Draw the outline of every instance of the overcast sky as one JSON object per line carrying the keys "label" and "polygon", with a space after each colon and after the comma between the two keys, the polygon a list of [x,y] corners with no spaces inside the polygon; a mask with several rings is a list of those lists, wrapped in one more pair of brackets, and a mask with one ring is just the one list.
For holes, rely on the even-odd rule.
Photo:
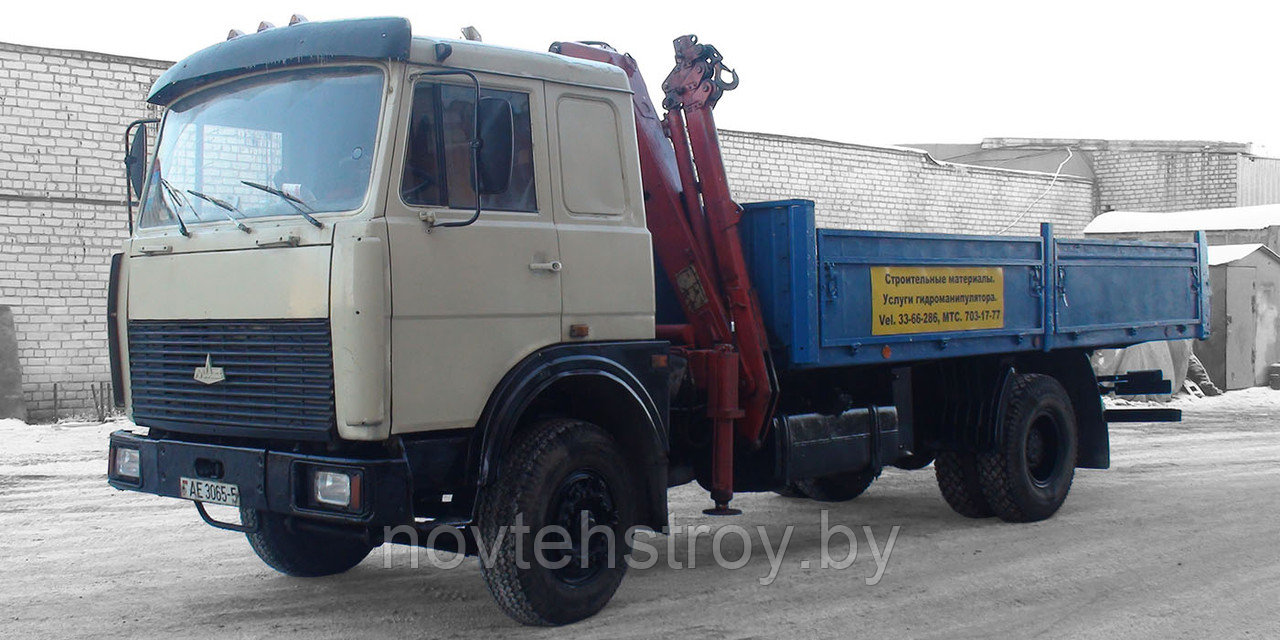
{"label": "overcast sky", "polygon": [[1276,3],[1258,2],[980,2],[807,2],[579,2],[484,0],[435,1],[361,0],[85,2],[9,0],[0,23],[0,41],[174,60],[223,39],[232,26],[249,32],[263,19],[283,26],[294,11],[316,20],[398,14],[410,18],[416,34],[457,37],[462,26],[476,25],[486,42],[544,51],[553,40],[600,39],[634,55],[654,90],[671,67],[671,39],[689,32],[718,47],[742,78],[741,88],[722,99],[716,115],[721,127],[875,144],[978,141],[985,137],[1083,137],[1117,139],[1205,139],[1255,143],[1255,150],[1280,155],[1280,102],[1277,97]]}

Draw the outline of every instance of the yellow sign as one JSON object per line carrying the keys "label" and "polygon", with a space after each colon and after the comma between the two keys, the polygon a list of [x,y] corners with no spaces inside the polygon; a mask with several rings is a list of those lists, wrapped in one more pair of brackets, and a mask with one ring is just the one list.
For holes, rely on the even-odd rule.
{"label": "yellow sign", "polygon": [[872,303],[872,335],[885,335],[1004,328],[1003,269],[999,267],[967,267],[881,266],[870,268]]}

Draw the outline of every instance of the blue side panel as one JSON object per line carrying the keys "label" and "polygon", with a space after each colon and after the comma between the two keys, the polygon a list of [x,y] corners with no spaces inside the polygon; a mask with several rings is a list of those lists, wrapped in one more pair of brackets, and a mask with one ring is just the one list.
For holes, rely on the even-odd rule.
{"label": "blue side panel", "polygon": [[[1040,237],[998,237],[816,229],[813,202],[802,200],[746,204],[740,226],[746,255],[779,368],[816,368],[909,361],[1038,350],[1121,346],[1154,340],[1206,337],[1208,333],[1206,248],[1202,236],[1197,244],[1151,243],[1056,239],[1050,225],[1043,225]],[[979,329],[876,335],[872,275],[886,278],[893,267],[999,268],[1003,319]],[[880,332],[898,330],[879,320]]]}
{"label": "blue side panel", "polygon": [[[820,265],[822,366],[839,366],[1031,350],[1039,347],[1044,330],[1042,298],[1043,246],[1039,238],[1017,237],[993,237],[818,229],[817,248]],[[985,330],[886,335],[872,335],[871,268],[879,266],[924,266],[999,267],[1003,269],[1004,327]]]}
{"label": "blue side panel", "polygon": [[748,264],[779,366],[815,364],[818,360],[819,344],[817,273],[814,202],[805,200],[786,201],[746,204],[740,229]]}
{"label": "blue side panel", "polygon": [[1211,293],[1209,286],[1209,266],[1207,262],[1208,253],[1207,237],[1205,231],[1197,231],[1195,236],[1198,254],[1198,272],[1195,292],[1198,300],[1198,315],[1200,322],[1196,329],[1196,338],[1203,340],[1209,338],[1210,332],[1210,307],[1209,300]]}
{"label": "blue side panel", "polygon": [[1093,345],[1196,337],[1201,320],[1200,289],[1201,273],[1198,245],[1183,243],[1122,242],[1090,240],[1055,240],[1057,270],[1054,347],[1069,347],[1081,342]]}

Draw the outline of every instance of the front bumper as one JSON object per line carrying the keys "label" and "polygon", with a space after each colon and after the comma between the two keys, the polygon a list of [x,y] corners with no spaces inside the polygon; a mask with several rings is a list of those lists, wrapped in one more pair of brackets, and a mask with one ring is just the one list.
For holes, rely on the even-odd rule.
{"label": "front bumper", "polygon": [[[197,478],[236,485],[239,490],[241,507],[338,524],[373,526],[394,525],[412,522],[412,483],[408,462],[403,458],[372,459],[317,456],[267,450],[263,448],[200,444],[175,440],[155,439],[120,430],[111,434],[109,460],[115,460],[117,447],[137,448],[140,458],[140,477],[135,479],[118,475],[113,467],[109,469],[108,483],[115,488],[178,498],[180,478]],[[353,471],[360,474],[362,487],[361,505],[346,511],[315,506],[308,496],[311,489],[311,472],[317,469]]]}

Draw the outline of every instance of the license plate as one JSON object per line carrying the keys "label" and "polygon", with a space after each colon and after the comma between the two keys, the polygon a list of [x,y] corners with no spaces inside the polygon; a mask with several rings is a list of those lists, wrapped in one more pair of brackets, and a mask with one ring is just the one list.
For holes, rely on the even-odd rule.
{"label": "license plate", "polygon": [[179,497],[202,502],[231,506],[240,506],[240,495],[237,485],[183,477],[180,478]]}

